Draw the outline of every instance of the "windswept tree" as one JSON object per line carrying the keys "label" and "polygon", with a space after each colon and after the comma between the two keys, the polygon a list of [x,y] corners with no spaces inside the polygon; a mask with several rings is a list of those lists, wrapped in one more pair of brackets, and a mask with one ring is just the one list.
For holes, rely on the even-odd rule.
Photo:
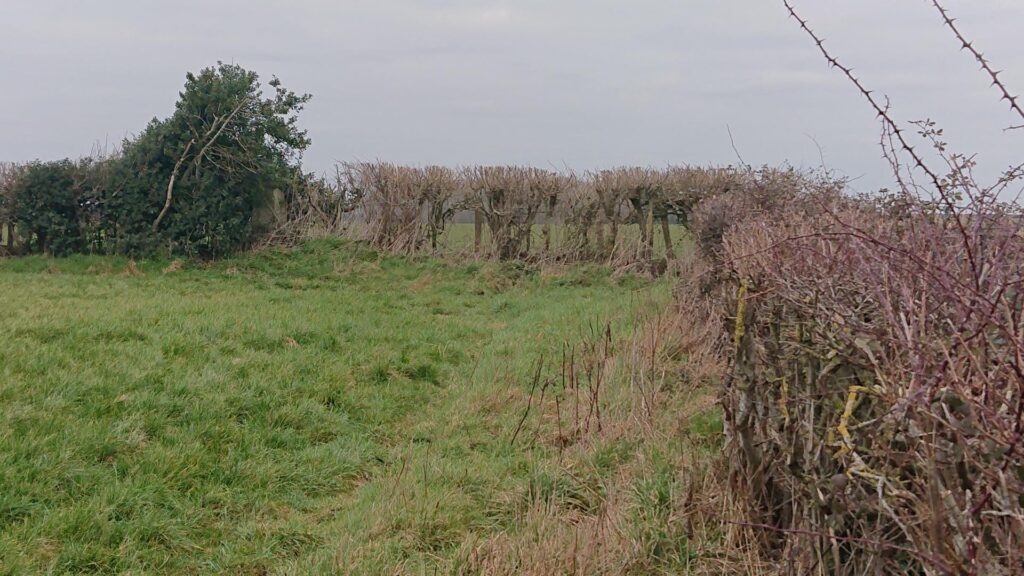
{"label": "windswept tree", "polygon": [[263,95],[258,75],[235,64],[220,64],[189,75],[173,114],[165,120],[153,119],[140,136],[125,143],[116,190],[110,190],[105,199],[104,226],[113,250],[121,252],[161,251],[209,256],[227,253],[242,247],[252,239],[255,212],[296,180],[302,153],[311,144],[306,132],[297,127],[297,115],[311,97],[286,90],[276,77],[269,84],[274,92],[269,98]]}

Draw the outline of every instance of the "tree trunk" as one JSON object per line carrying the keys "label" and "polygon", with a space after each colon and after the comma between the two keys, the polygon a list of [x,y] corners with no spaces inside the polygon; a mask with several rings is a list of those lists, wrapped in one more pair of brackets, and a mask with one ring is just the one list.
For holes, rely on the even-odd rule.
{"label": "tree trunk", "polygon": [[669,260],[674,260],[676,257],[672,240],[668,214],[666,212],[661,219],[661,225],[664,242],[665,243],[666,257]]}
{"label": "tree trunk", "polygon": [[482,238],[483,217],[480,210],[474,210],[474,252],[478,254],[480,253]]}
{"label": "tree trunk", "polygon": [[436,223],[436,220],[432,219],[430,226],[430,232],[431,247],[432,253],[437,254],[437,249],[438,227]]}
{"label": "tree trunk", "polygon": [[640,242],[641,246],[646,246],[648,242],[647,225],[647,216],[642,209],[639,209],[635,212],[636,216],[635,221],[638,226],[640,237]]}
{"label": "tree trunk", "polygon": [[543,230],[544,240],[544,246],[545,252],[550,252],[551,246],[551,223],[553,216],[556,203],[556,198],[552,196],[548,199],[545,216],[545,221]]}
{"label": "tree trunk", "polygon": [[650,260],[653,259],[654,229],[654,204],[653,201],[649,203],[646,220],[644,224],[646,245],[645,250],[646,259]]}

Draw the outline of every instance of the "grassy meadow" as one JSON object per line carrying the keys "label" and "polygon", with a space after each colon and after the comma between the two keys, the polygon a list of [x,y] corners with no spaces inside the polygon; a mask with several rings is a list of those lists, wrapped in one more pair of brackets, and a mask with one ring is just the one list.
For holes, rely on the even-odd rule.
{"label": "grassy meadow", "polygon": [[635,400],[624,373],[608,376],[603,431],[569,441],[551,417],[551,397],[535,399],[538,377],[557,385],[566,348],[609,335],[624,342],[639,328],[641,318],[655,318],[669,303],[671,282],[612,275],[600,266],[540,270],[519,264],[462,263],[383,256],[350,242],[316,241],[296,250],[269,250],[220,262],[135,262],[109,257],[0,259],[0,574],[363,574],[510,573],[542,571],[543,546],[559,537],[536,538],[540,526],[604,518],[613,500],[628,532],[622,557],[603,568],[634,573],[681,572],[702,554],[683,537],[674,512],[682,483],[679,459],[717,450],[719,418],[699,390],[683,392],[669,366],[662,392],[693,408],[689,419],[664,434],[641,433],[629,420]]}

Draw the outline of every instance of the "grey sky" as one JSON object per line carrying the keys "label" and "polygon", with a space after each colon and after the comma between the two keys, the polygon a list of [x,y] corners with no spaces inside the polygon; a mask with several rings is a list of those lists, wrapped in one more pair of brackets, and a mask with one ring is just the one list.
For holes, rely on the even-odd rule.
{"label": "grey sky", "polygon": [[[314,142],[306,157],[307,168],[323,172],[336,160],[381,159],[413,164],[518,163],[586,169],[625,164],[734,163],[726,124],[746,162],[817,166],[820,144],[828,165],[850,176],[861,176],[857,188],[870,189],[888,182],[878,147],[878,125],[868,107],[836,71],[828,69],[806,36],[787,17],[780,0],[331,0],[178,0],[3,0],[0,20],[0,160],[46,159],[87,154],[97,141],[115,141],[140,130],[151,117],[169,115],[185,74],[224,59],[258,71],[266,80],[276,73],[290,89],[315,95],[302,119]],[[833,49],[872,88],[891,96],[895,114],[902,119],[934,118],[963,150],[980,152],[984,168],[999,169],[1017,157],[1024,131],[1002,132],[1014,120],[967,55],[959,52],[927,0],[795,0],[798,7]],[[1005,73],[1010,88],[1024,92],[1024,0],[948,0],[962,27]]]}

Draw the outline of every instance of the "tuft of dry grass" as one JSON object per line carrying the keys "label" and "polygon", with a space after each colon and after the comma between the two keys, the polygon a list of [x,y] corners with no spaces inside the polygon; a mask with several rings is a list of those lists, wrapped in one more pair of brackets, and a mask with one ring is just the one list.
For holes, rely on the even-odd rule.
{"label": "tuft of dry grass", "polygon": [[162,274],[169,274],[181,271],[184,267],[184,262],[180,259],[174,259],[169,265],[162,269]]}
{"label": "tuft of dry grass", "polygon": [[143,271],[139,269],[138,266],[134,260],[129,260],[124,268],[121,273],[121,276],[128,278],[141,277],[145,275]]}
{"label": "tuft of dry grass", "polygon": [[726,470],[717,459],[721,440],[721,422],[713,386],[723,374],[719,356],[707,351],[705,322],[712,317],[690,308],[674,309],[642,317],[626,337],[611,334],[607,326],[592,328],[580,343],[565,348],[558,373],[544,378],[538,370],[519,429],[519,445],[544,445],[558,454],[550,461],[538,462],[527,486],[505,495],[495,507],[513,512],[508,527],[488,535],[474,534],[463,539],[453,573],[489,575],[700,574],[768,574],[770,566],[763,561],[749,530],[728,521],[742,517],[724,482]]}

